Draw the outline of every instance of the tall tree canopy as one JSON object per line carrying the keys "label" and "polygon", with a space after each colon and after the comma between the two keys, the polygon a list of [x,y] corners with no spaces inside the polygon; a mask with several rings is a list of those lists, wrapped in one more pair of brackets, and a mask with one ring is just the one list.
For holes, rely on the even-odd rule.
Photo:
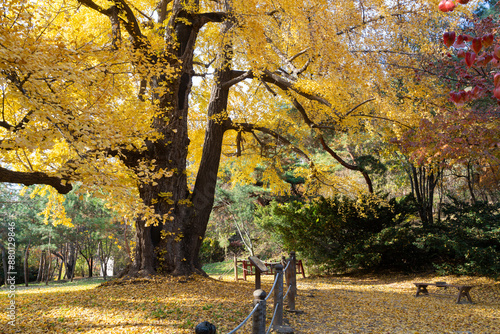
{"label": "tall tree canopy", "polygon": [[[437,33],[430,28],[443,17],[433,1],[395,0],[328,1],[252,0],[68,0],[40,1],[4,0],[0,20],[0,85],[2,89],[2,113],[0,121],[0,182],[50,185],[60,193],[68,193],[75,181],[106,190],[115,203],[125,207],[135,214],[137,241],[134,262],[128,274],[144,276],[156,273],[188,274],[200,270],[198,255],[214,199],[214,191],[221,157],[239,157],[251,167],[267,160],[279,165],[278,152],[284,147],[310,166],[303,174],[324,183],[336,184],[320,163],[316,163],[302,140],[314,141],[344,167],[357,171],[372,191],[370,176],[365,166],[339,155],[329,146],[327,134],[373,128],[377,119],[393,134],[411,125],[430,112],[427,105],[418,101],[434,98],[433,92],[415,79],[412,67],[419,68],[420,54],[430,52],[429,41],[438,39]],[[264,176],[270,181],[279,176],[276,167]],[[287,113],[284,105],[293,107],[296,113]]]}

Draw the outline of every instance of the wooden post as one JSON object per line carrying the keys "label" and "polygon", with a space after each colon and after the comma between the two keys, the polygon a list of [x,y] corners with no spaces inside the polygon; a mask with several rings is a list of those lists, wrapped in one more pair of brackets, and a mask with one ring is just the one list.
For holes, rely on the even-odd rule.
{"label": "wooden post", "polygon": [[287,274],[287,278],[289,278],[288,285],[290,288],[290,290],[288,294],[288,309],[291,311],[295,311],[295,300],[297,288],[296,287],[296,256],[294,251],[293,251],[291,252],[290,253],[290,264],[287,271],[289,271],[289,277]]}
{"label": "wooden post", "polygon": [[238,272],[237,261],[237,257],[235,253],[233,257],[234,265],[234,275],[235,281],[238,281]]}
{"label": "wooden post", "polygon": [[278,264],[274,266],[275,271],[275,275],[276,285],[274,292],[274,309],[276,313],[273,324],[273,329],[283,324],[283,264]]}
{"label": "wooden post", "polygon": [[256,289],[253,294],[254,298],[254,306],[258,304],[260,305],[254,313],[252,321],[253,321],[252,326],[252,334],[260,334],[265,333],[266,321],[266,292],[261,289]]}
{"label": "wooden post", "polygon": [[255,267],[255,289],[257,290],[261,288],[261,273],[266,271],[267,273],[268,269],[264,262],[261,261],[261,260],[254,256],[250,256],[249,259],[250,263]]}
{"label": "wooden post", "polygon": [[261,271],[260,269],[256,267],[255,272],[255,288],[256,290],[261,288]]}

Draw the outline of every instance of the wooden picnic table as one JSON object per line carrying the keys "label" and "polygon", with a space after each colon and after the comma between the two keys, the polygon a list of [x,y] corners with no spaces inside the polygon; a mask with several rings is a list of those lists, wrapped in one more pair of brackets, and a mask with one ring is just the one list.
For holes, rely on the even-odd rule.
{"label": "wooden picnic table", "polygon": [[[442,282],[437,283],[413,283],[417,287],[417,291],[415,297],[419,297],[421,295],[429,295],[427,287],[430,286],[435,286],[441,288],[446,288],[450,287],[455,288],[459,291],[458,292],[456,303],[473,303],[470,294],[470,290],[474,287],[470,285],[454,284],[449,284]],[[462,301],[462,297],[465,297],[467,301]]]}

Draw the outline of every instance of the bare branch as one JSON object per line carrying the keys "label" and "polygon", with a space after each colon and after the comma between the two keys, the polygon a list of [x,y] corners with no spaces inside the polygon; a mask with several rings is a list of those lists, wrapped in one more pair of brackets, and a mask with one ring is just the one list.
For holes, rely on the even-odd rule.
{"label": "bare branch", "polygon": [[158,6],[159,10],[158,23],[163,23],[166,19],[168,11],[167,10],[167,5],[173,0],[162,0],[159,4]]}
{"label": "bare branch", "polygon": [[407,125],[397,120],[390,119],[385,117],[372,115],[360,114],[355,114],[354,117],[363,117],[379,119],[389,121],[400,125],[409,129],[413,129],[413,127]]}
{"label": "bare branch", "polygon": [[291,147],[292,151],[293,151],[305,158],[311,165],[314,165],[312,161],[306,153],[297,147],[293,145],[290,141],[278,133],[270,129],[252,124],[248,123],[234,123],[227,128],[240,132],[242,131],[254,133],[254,131],[257,131],[268,134],[277,139],[284,144]]}
{"label": "bare branch", "polygon": [[360,167],[356,165],[353,165],[348,163],[344,160],[334,151],[327,145],[323,137],[324,136],[319,136],[319,139],[322,145],[324,150],[328,153],[344,167],[348,169],[361,172],[361,173],[365,179],[366,182],[370,193],[373,193],[373,186],[370,178],[367,172]]}
{"label": "bare branch", "polygon": [[[351,32],[361,27],[368,25],[369,23],[373,23],[387,18],[383,15],[379,15],[381,16],[375,17],[373,18],[365,21],[364,18],[362,23],[348,28],[341,31],[337,32],[337,35],[340,35]],[[411,11],[403,11],[405,12],[391,14],[390,16],[397,16],[414,13],[414,11],[409,10]]]}
{"label": "bare branch", "polygon": [[287,80],[276,74],[271,72],[268,70],[264,70],[264,75],[262,79],[269,83],[271,83],[279,87],[285,91],[289,90],[293,91],[306,98],[310,100],[316,101],[331,108],[333,106],[325,99],[308,93],[302,92],[294,87],[294,83]]}
{"label": "bare branch", "polygon": [[[366,171],[360,167],[356,165],[349,164],[327,145],[322,134],[318,134],[318,137],[322,145],[324,150],[328,153],[344,167],[348,169],[361,172],[367,184],[369,192],[373,194],[373,187],[371,179]],[[302,116],[305,122],[309,127],[314,128],[319,128],[308,116],[304,107],[295,99],[293,99],[293,103]],[[352,109],[355,109],[369,101],[364,101],[364,102]]]}
{"label": "bare branch", "polygon": [[100,6],[93,1],[91,0],[78,0],[79,3],[98,12],[108,16],[111,14],[109,8],[107,9],[105,9]]}
{"label": "bare branch", "polygon": [[312,48],[310,47],[307,48],[299,52],[295,55],[289,58],[287,61],[291,63],[294,60],[300,56],[304,54]]}
{"label": "bare branch", "polygon": [[222,86],[224,88],[228,88],[248,78],[252,77],[252,71],[248,71],[228,81],[223,83]]}
{"label": "bare branch", "polygon": [[229,18],[229,15],[225,12],[211,12],[207,13],[201,13],[196,15],[201,19],[201,24],[203,25],[210,22],[216,22],[220,23]]}
{"label": "bare branch", "polygon": [[367,103],[371,101],[375,100],[375,98],[371,98],[369,99],[368,99],[360,103],[347,112],[343,117],[345,118],[346,117],[353,112],[358,108]]}

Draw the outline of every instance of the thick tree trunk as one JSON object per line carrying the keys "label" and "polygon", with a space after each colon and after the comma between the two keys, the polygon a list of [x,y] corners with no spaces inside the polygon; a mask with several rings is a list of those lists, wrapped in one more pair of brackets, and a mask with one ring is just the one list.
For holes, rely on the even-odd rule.
{"label": "thick tree trunk", "polygon": [[[154,124],[160,127],[165,138],[154,143],[148,143],[148,153],[153,151],[158,169],[176,170],[171,177],[157,180],[157,185],[142,184],[139,190],[140,196],[146,206],[153,207],[159,217],[172,217],[157,226],[149,226],[141,216],[136,222],[136,231],[137,235],[135,261],[128,274],[130,276],[146,276],[157,274],[188,275],[194,273],[204,274],[198,260],[198,256],[214,200],[215,188],[222,147],[222,139],[229,120],[221,123],[213,120],[216,115],[226,110],[229,86],[225,87],[223,83],[231,79],[229,64],[231,55],[230,46],[221,51],[221,67],[217,72],[208,109],[208,121],[202,157],[193,192],[189,192],[187,185],[186,166],[189,140],[187,135],[188,97],[191,87],[193,42],[191,34],[195,34],[198,28],[194,25],[177,27],[177,34],[183,36],[186,42],[180,45],[178,55],[184,57],[182,72],[174,90],[176,94],[168,100],[159,99],[162,106],[172,106],[166,114],[171,122],[162,125],[162,120],[156,120]],[[224,23],[224,33],[230,28],[230,23]],[[169,142],[178,144],[169,146]]]}
{"label": "thick tree trunk", "polygon": [[[201,27],[208,22],[222,22],[227,15],[218,13],[196,13],[199,0],[173,0],[170,5],[168,23],[166,6],[170,1],[163,2],[157,21],[166,28],[157,30],[165,40],[165,50],[161,54],[149,44],[148,37],[143,35],[140,21],[134,17],[134,9],[122,0],[120,6],[102,7],[90,0],[79,0],[80,3],[109,17],[113,26],[114,47],[118,48],[121,27],[127,30],[136,53],[142,53],[137,68],[142,77],[139,97],[145,100],[147,91],[158,112],[150,125],[161,137],[153,141],[146,141],[144,150],[140,152],[122,150],[120,155],[125,165],[134,171],[140,172],[140,164],[153,165],[153,172],[158,176],[153,181],[139,181],[139,196],[146,207],[152,209],[152,213],[144,213],[136,219],[136,243],[134,261],[126,274],[130,276],[148,276],[160,273],[171,273],[177,275],[187,275],[197,272],[202,273],[198,258],[198,253],[212,207],[224,129],[222,125],[209,120],[201,165],[194,189],[190,192],[187,181],[186,168],[189,142],[188,133],[188,103],[192,85],[194,47]],[[212,116],[226,108],[229,87],[223,87],[222,81],[216,81],[208,114]],[[217,74],[221,77],[230,75],[229,67],[225,68]],[[228,23],[224,23],[226,33]],[[223,59],[222,64],[228,65]]]}

